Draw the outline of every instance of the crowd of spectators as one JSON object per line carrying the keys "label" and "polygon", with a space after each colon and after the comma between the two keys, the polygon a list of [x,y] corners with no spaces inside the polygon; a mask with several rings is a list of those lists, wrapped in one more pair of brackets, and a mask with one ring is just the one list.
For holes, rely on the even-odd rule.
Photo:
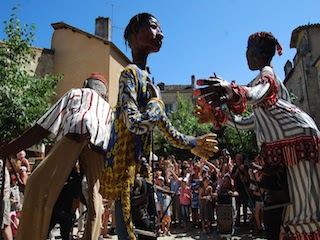
{"label": "crowd of spectators", "polygon": [[[153,169],[153,175],[156,185],[162,188],[168,188],[171,192],[171,203],[169,209],[167,202],[163,199],[167,199],[166,194],[161,191],[156,191],[158,219],[159,220],[158,231],[160,235],[170,235],[170,229],[175,227],[182,228],[186,231],[199,228],[205,233],[209,233],[213,231],[213,226],[217,220],[217,213],[216,209],[219,204],[229,204],[232,206],[234,215],[233,223],[235,228],[239,228],[243,225],[251,225],[254,231],[259,233],[263,231],[262,211],[263,203],[261,196],[263,189],[260,189],[255,182],[259,181],[260,173],[249,167],[249,161],[244,159],[244,155],[238,152],[233,158],[227,149],[223,149],[220,156],[216,159],[210,160],[198,159],[178,160],[172,155],[165,158],[160,156]],[[165,225],[161,220],[165,219]]]}
{"label": "crowd of spectators", "polygon": [[[166,158],[160,156],[158,160],[149,171],[157,187],[153,198],[155,202],[158,222],[158,234],[171,236],[171,228],[183,228],[184,231],[201,228],[202,232],[209,233],[213,231],[213,227],[217,220],[217,206],[221,203],[230,204],[234,210],[234,227],[240,227],[244,224],[251,224],[256,232],[263,232],[263,226],[262,214],[263,206],[263,189],[257,187],[256,183],[260,181],[261,173],[250,168],[242,153],[236,153],[233,158],[227,149],[223,149],[219,158],[209,160],[199,159],[177,160],[175,156],[171,155]],[[19,216],[23,203],[23,190],[30,172],[30,167],[24,151],[17,154],[17,158],[10,161],[7,165],[10,178],[10,226],[14,240],[19,222]],[[113,201],[105,199],[103,203],[104,207],[103,224],[101,234],[104,238],[111,238],[109,234],[115,234],[116,223],[114,217]],[[73,237],[81,237],[83,232],[85,219],[82,219],[83,210],[80,201],[78,225],[79,229],[78,235]],[[82,181],[82,192],[85,192],[85,176]],[[258,157],[255,164],[260,164]]]}
{"label": "crowd of spectators", "polygon": [[[26,157],[26,153],[24,150],[17,153],[15,158],[6,161],[5,166],[5,182],[3,190],[3,203],[2,210],[3,214],[2,223],[2,236],[7,240],[15,239],[19,223],[19,219],[20,213],[22,209],[24,197],[24,190],[27,183],[28,176],[30,173],[30,167],[28,159]],[[1,162],[0,166],[1,170],[0,178],[3,179],[3,160],[1,158]]]}

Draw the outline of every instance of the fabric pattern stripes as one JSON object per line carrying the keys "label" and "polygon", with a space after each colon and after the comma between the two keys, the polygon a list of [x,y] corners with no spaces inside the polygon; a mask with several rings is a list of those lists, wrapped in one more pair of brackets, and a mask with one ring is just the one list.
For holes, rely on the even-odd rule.
{"label": "fabric pattern stripes", "polygon": [[[319,205],[320,187],[320,165],[310,161],[301,161],[293,166],[288,167],[288,178],[290,198],[296,200],[292,202],[292,204],[287,206],[285,210],[283,222],[281,229],[281,239],[288,239],[288,234],[290,235],[290,239],[296,240],[301,239],[319,239],[319,234],[320,224],[318,220],[317,211]],[[306,179],[312,179],[311,182]],[[313,234],[306,234],[311,233]]]}
{"label": "fabric pattern stripes", "polygon": [[90,143],[97,147],[100,147],[104,150],[106,150],[109,142],[111,127],[113,120],[112,110],[109,104],[102,98],[94,90],[86,88],[81,89],[72,89],[69,91],[37,121],[38,125],[51,132],[54,138],[58,141],[64,136],[68,134],[77,134],[81,135],[86,134],[90,134]]}

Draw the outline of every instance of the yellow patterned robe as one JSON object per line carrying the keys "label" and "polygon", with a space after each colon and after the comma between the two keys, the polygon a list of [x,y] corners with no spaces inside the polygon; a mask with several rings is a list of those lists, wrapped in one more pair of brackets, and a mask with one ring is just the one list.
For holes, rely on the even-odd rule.
{"label": "yellow patterned robe", "polygon": [[174,128],[167,117],[164,111],[164,105],[161,99],[151,97],[147,90],[147,83],[150,79],[147,71],[139,69],[136,65],[130,64],[122,71],[119,84],[119,89],[118,102],[114,110],[114,124],[111,131],[110,141],[106,155],[105,162],[105,167],[103,177],[101,180],[101,194],[105,197],[111,198],[115,200],[121,199],[123,209],[123,216],[131,239],[135,239],[130,214],[130,189],[133,185],[136,172],[136,165],[142,156],[149,156],[151,148],[150,138],[153,128],[157,125],[167,139],[174,145],[181,148],[192,148],[197,144],[193,137],[183,135]]}

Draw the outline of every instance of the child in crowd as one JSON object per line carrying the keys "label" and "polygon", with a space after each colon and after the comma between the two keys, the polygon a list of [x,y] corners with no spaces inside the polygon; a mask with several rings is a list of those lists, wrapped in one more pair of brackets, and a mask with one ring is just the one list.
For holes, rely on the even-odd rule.
{"label": "child in crowd", "polygon": [[17,233],[17,231],[19,223],[19,217],[21,209],[20,194],[20,192],[19,187],[17,183],[17,179],[15,174],[11,174],[11,178],[10,197],[11,208],[10,217],[10,225],[12,232],[13,237],[15,240]]}
{"label": "child in crowd", "polygon": [[[163,195],[163,200],[162,207],[163,211],[162,222],[162,231],[165,235],[170,236],[171,236],[170,228],[171,222],[171,205],[170,207],[171,200],[171,196],[166,192],[164,192]],[[170,189],[169,187],[165,187],[165,189],[169,191]]]}
{"label": "child in crowd", "polygon": [[179,160],[177,161],[173,160],[175,161],[173,169],[170,171],[169,172],[171,176],[170,179],[170,191],[176,193],[171,197],[173,198],[172,203],[172,213],[171,222],[173,226],[179,225],[181,221],[181,214],[180,197],[180,193],[179,188],[180,190],[181,183],[178,177],[176,176],[180,175],[180,170],[179,163],[177,162],[181,162]]}
{"label": "child in crowd", "polygon": [[201,186],[199,190],[200,208],[201,217],[202,225],[202,231],[205,233],[210,233],[211,231],[211,224],[213,220],[213,210],[212,199],[217,197],[217,195],[213,190],[212,186],[210,184],[210,180],[209,176],[207,176],[203,178],[203,180]]}
{"label": "child in crowd", "polygon": [[15,174],[11,174],[11,181],[10,194],[11,212],[15,212],[20,210],[21,209],[20,192],[16,176]]}
{"label": "child in crowd", "polygon": [[191,176],[191,189],[192,197],[191,204],[191,208],[192,214],[191,212],[193,226],[194,228],[198,228],[199,218],[200,205],[199,204],[199,189],[202,181],[201,170],[201,165],[199,161],[197,161],[193,163],[193,168]]}
{"label": "child in crowd", "polygon": [[[156,197],[157,201],[156,203],[156,207],[158,218],[158,231],[161,235],[163,233],[161,228],[161,224],[160,222],[163,212],[163,196],[164,198],[163,192],[160,191],[156,191]],[[164,187],[164,177],[160,175],[161,176],[157,176],[156,180],[156,184],[160,187]]]}
{"label": "child in crowd", "polygon": [[186,231],[188,230],[188,226],[190,222],[190,213],[191,195],[191,189],[188,185],[187,183],[188,181],[187,179],[183,179],[181,184],[180,191],[180,197],[181,213],[183,222],[184,230]]}
{"label": "child in crowd", "polygon": [[191,202],[191,211],[193,227],[196,228],[198,228],[199,216],[200,205],[199,204],[199,185],[196,183],[192,183],[191,186],[191,191],[192,195]]}

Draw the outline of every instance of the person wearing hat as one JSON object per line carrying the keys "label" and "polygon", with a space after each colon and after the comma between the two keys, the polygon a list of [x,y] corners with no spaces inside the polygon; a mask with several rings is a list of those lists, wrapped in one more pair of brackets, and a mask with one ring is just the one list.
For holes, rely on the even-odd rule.
{"label": "person wearing hat", "polygon": [[0,157],[6,157],[11,156],[17,152],[27,148],[37,143],[45,137],[54,137],[56,142],[50,152],[41,162],[28,178],[28,183],[26,186],[24,204],[21,215],[21,220],[18,231],[17,240],[31,239],[36,240],[42,240],[47,238],[49,226],[54,205],[63,187],[78,159],[88,181],[88,199],[87,206],[88,210],[87,221],[84,238],[87,239],[98,239],[101,221],[102,210],[101,207],[102,198],[99,192],[100,185],[99,180],[103,166],[103,152],[108,144],[110,134],[110,127],[112,123],[112,117],[110,105],[106,101],[108,93],[108,88],[107,81],[101,73],[95,72],[85,79],[83,88],[75,89],[70,90],[63,96],[37,121],[35,125],[26,131],[23,135],[0,147]]}

